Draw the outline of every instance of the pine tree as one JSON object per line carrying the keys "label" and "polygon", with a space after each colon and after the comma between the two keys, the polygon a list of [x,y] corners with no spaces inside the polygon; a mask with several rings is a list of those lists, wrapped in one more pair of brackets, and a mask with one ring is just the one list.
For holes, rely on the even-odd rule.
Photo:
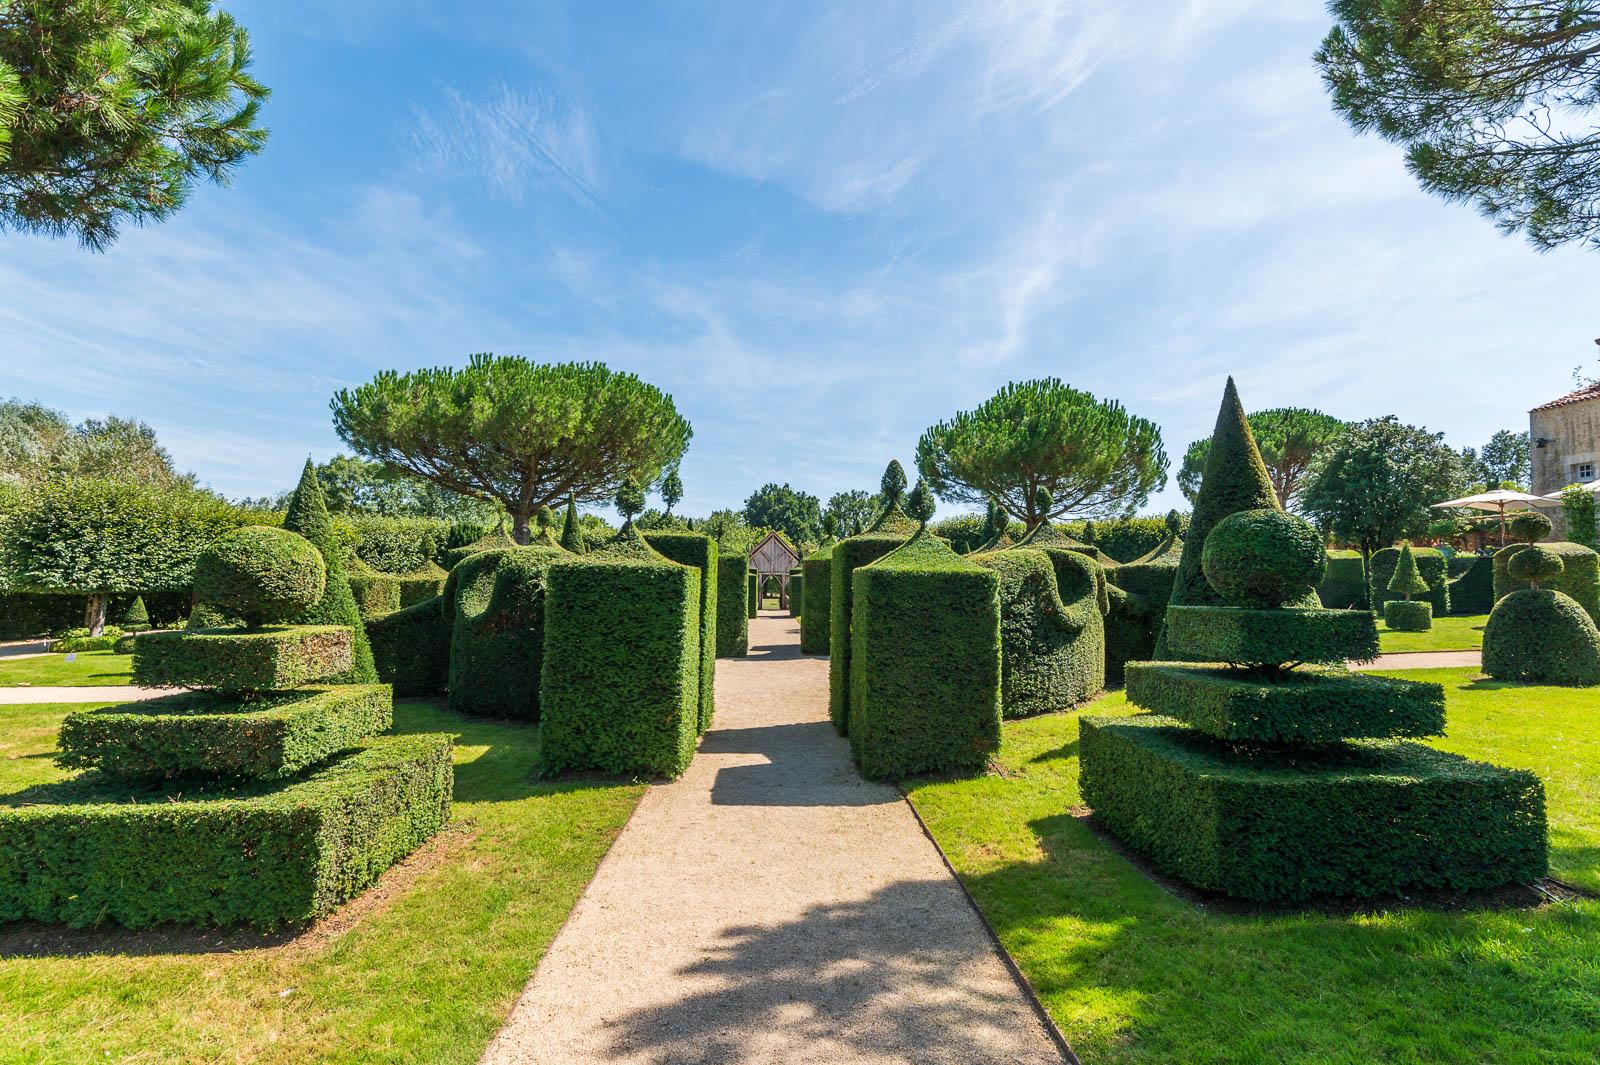
{"label": "pine tree", "polygon": [[1389,592],[1401,595],[1408,601],[1415,595],[1426,593],[1429,589],[1427,582],[1420,574],[1410,543],[1402,544],[1400,556],[1394,572],[1387,586]]}
{"label": "pine tree", "polygon": [[584,554],[586,550],[579,526],[575,498],[569,497],[560,543],[562,547],[575,554]]}
{"label": "pine tree", "polygon": [[290,499],[284,523],[284,529],[298,533],[312,543],[322,553],[327,571],[326,586],[321,600],[294,621],[299,624],[345,625],[351,627],[353,637],[351,670],[333,679],[337,683],[376,683],[378,678],[368,637],[349,583],[344,563],[344,555],[335,537],[324,494],[312,462],[308,457],[300,481]]}

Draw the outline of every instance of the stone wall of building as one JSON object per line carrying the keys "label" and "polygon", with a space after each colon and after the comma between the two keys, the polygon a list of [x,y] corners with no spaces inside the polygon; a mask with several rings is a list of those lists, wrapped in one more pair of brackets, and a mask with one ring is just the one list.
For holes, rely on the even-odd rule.
{"label": "stone wall of building", "polygon": [[[1540,496],[1558,492],[1567,485],[1579,481],[1594,480],[1600,468],[1600,398],[1533,411],[1530,415],[1530,432],[1532,443],[1532,492]],[[1547,441],[1544,447],[1537,446],[1541,439]]]}

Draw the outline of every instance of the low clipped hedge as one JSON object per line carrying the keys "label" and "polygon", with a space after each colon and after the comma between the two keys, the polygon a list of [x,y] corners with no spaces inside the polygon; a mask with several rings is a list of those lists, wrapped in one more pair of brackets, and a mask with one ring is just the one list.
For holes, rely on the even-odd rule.
{"label": "low clipped hedge", "polygon": [[851,672],[854,571],[875,561],[906,542],[911,533],[889,532],[866,533],[844,539],[835,544],[830,555],[829,638],[830,672],[830,718],[839,735],[848,735],[851,692]]}
{"label": "low clipped hedge", "polygon": [[442,596],[365,622],[379,679],[392,687],[395,695],[403,697],[445,694],[448,686],[452,624],[444,617]]}
{"label": "low clipped hedge", "polygon": [[1586,611],[1568,594],[1549,588],[1515,590],[1497,603],[1485,626],[1482,650],[1482,668],[1489,676],[1499,679],[1578,686],[1600,685],[1600,632]]}
{"label": "low clipped hedge", "polygon": [[1327,551],[1327,567],[1322,580],[1316,590],[1322,605],[1330,609],[1368,609],[1369,594],[1366,570],[1360,553],[1352,550],[1335,549]]}
{"label": "low clipped hedge", "polygon": [[696,570],[664,559],[613,555],[605,551],[551,566],[545,617],[545,651],[543,669],[543,712],[540,725],[542,767],[548,772],[592,770],[610,774],[676,777],[690,764],[699,731],[699,630],[700,579]]}
{"label": "low clipped hedge", "polygon": [[699,683],[700,691],[699,731],[703,733],[711,726],[714,713],[714,690],[716,649],[718,549],[716,541],[697,532],[644,532],[645,541],[668,560],[696,568],[700,573],[699,644],[701,659]]}
{"label": "low clipped hedge", "polygon": [[1172,606],[1166,614],[1168,640],[1174,654],[1193,661],[1217,661],[1250,665],[1273,665],[1287,663],[1343,664],[1347,659],[1369,661],[1380,652],[1376,627],[1370,612],[1291,608],[1275,610],[1206,606]]}
{"label": "low clipped hedge", "polygon": [[1390,599],[1383,607],[1385,625],[1392,631],[1419,632],[1431,630],[1433,621],[1432,603],[1424,600]]}
{"label": "low clipped hedge", "polygon": [[[1419,573],[1428,584],[1429,590],[1425,598],[1431,605],[1435,616],[1448,616],[1451,610],[1449,596],[1448,561],[1438,549],[1413,547],[1412,551]],[[1381,613],[1386,603],[1401,596],[1387,589],[1399,561],[1400,548],[1388,547],[1374,552],[1370,562],[1368,588],[1369,608],[1376,613]]]}
{"label": "low clipped hedge", "polygon": [[352,630],[342,626],[295,626],[248,629],[205,629],[152,632],[139,635],[134,642],[132,681],[139,686],[205,688],[226,692],[275,691],[300,687],[343,673],[352,667]]}
{"label": "low clipped hedge", "polygon": [[1125,690],[1130,703],[1181,721],[1188,726],[1221,740],[1278,743],[1324,743],[1353,738],[1422,738],[1443,733],[1445,706],[1442,686],[1355,673],[1339,669],[1300,668],[1276,680],[1245,676],[1217,664],[1130,663]]}
{"label": "low clipped hedge", "polygon": [[716,657],[736,657],[748,654],[748,623],[746,578],[748,571],[748,561],[742,554],[725,554],[718,557],[717,640]]}
{"label": "low clipped hedge", "polygon": [[363,619],[370,619],[405,608],[441,595],[448,578],[448,573],[430,561],[422,568],[412,573],[400,574],[381,573],[364,567],[350,571],[349,581]]}
{"label": "low clipped hedge", "polygon": [[1165,716],[1143,715],[1129,718],[1084,717],[1080,725],[1081,789],[1097,820],[1165,872],[1205,889],[1260,902],[1298,901],[1321,896],[1376,897],[1414,889],[1474,890],[1537,880],[1548,868],[1543,786],[1534,773],[1491,766],[1413,743],[1360,741],[1299,749],[1243,749],[1209,738]]}
{"label": "low clipped hedge", "polygon": [[1124,684],[1126,665],[1131,662],[1148,660],[1153,657],[1156,637],[1164,620],[1174,583],[1179,552],[1174,551],[1145,562],[1137,562],[1104,570],[1105,580],[1112,586],[1108,588],[1110,609],[1106,617],[1106,684],[1114,686]]}
{"label": "low clipped hedge", "polygon": [[758,618],[761,593],[759,579],[757,575],[752,572],[747,574],[746,605],[747,619],[753,619]]}
{"label": "low clipped hedge", "polygon": [[1000,573],[965,560],[925,530],[894,551],[853,571],[851,690],[848,734],[857,766],[868,779],[898,778],[913,774],[977,771],[999,746],[1002,696]]}
{"label": "low clipped hedge", "polygon": [[0,797],[0,921],[27,920],[83,926],[114,922],[134,929],[168,921],[205,926],[247,924],[267,927],[313,920],[360,892],[390,866],[430,838],[448,821],[453,786],[452,747],[448,735],[382,736],[295,781],[236,789],[186,786],[178,803],[167,790],[132,787],[93,774]]}
{"label": "low clipped hedge", "polygon": [[830,608],[831,584],[831,553],[805,559],[802,564],[805,600],[802,606],[800,628],[800,649],[803,654],[828,655],[831,632]]}
{"label": "low clipped hedge", "polygon": [[291,776],[392,727],[392,692],[386,684],[310,688],[246,701],[230,701],[210,693],[192,692],[67,715],[60,730],[58,762],[69,769],[95,769],[112,776],[140,779],[191,777],[273,780]]}
{"label": "low clipped hedge", "polygon": [[540,675],[544,645],[547,574],[554,563],[573,557],[559,548],[515,547],[485,550],[467,557],[452,570],[443,597],[443,608],[451,624],[451,646],[449,662],[448,703],[451,710],[468,715],[538,721],[540,714]]}
{"label": "low clipped hedge", "polygon": [[[1569,542],[1550,542],[1536,545],[1560,555],[1564,569],[1556,578],[1542,583],[1542,588],[1563,592],[1578,602],[1596,623],[1600,625],[1600,555],[1583,545]],[[1511,578],[1508,562],[1528,545],[1513,544],[1499,550],[1493,558],[1493,589],[1496,602],[1512,592],[1530,587],[1527,582]]]}
{"label": "low clipped hedge", "polygon": [[1449,559],[1450,578],[1449,582],[1450,614],[1456,616],[1470,616],[1487,614],[1492,610],[1494,603],[1494,560],[1488,556],[1457,556]]}
{"label": "low clipped hedge", "polygon": [[1045,553],[1021,548],[969,556],[974,564],[998,574],[1001,611],[1002,680],[1002,713],[1005,718],[1019,718],[1077,706],[1098,694],[1105,686],[1105,626],[1096,597],[1096,563],[1080,555],[1081,574],[1070,586],[1058,587],[1056,567]]}

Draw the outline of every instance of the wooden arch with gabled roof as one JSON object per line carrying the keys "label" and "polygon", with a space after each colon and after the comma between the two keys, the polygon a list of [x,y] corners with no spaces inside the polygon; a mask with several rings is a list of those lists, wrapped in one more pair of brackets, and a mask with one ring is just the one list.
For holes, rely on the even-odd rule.
{"label": "wooden arch with gabled roof", "polygon": [[779,609],[788,609],[788,585],[791,570],[800,565],[801,553],[779,532],[774,530],[753,547],[749,554],[749,566],[757,575],[758,600],[768,577],[777,577],[779,584]]}

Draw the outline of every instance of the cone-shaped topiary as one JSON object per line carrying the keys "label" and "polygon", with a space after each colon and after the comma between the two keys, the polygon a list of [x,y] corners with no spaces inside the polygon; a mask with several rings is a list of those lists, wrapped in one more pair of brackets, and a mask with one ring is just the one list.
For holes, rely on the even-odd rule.
{"label": "cone-shaped topiary", "polygon": [[920,526],[925,526],[932,516],[935,510],[935,502],[931,493],[920,479],[907,498],[906,514],[912,519],[918,522]]}
{"label": "cone-shaped topiary", "polygon": [[907,538],[916,531],[918,524],[907,516],[901,505],[907,481],[905,472],[898,460],[891,460],[880,481],[880,487],[885,503],[883,510],[868,529],[857,535],[883,534],[901,535]]}
{"label": "cone-shaped topiary", "polygon": [[903,466],[896,460],[891,460],[885,470],[880,482],[880,490],[887,507],[892,507],[896,505],[905,491],[907,484],[907,478]]}
{"label": "cone-shaped topiary", "polygon": [[326,568],[320,553],[305,538],[289,530],[265,526],[243,526],[219,537],[200,554],[195,565],[194,582],[197,597],[223,614],[241,618],[249,629],[257,629],[268,623],[286,620],[318,603],[326,587]]}
{"label": "cone-shaped topiary", "polygon": [[367,631],[349,581],[342,548],[335,536],[324,493],[312,462],[307,458],[300,480],[289,501],[283,528],[306,538],[318,551],[324,562],[326,578],[322,596],[316,603],[292,619],[297,624],[349,626],[352,631],[351,670],[331,679],[336,683],[377,683],[378,677]]}
{"label": "cone-shaped topiary", "polygon": [[1429,589],[1428,582],[1422,577],[1410,544],[1408,541],[1402,545],[1399,559],[1394,572],[1387,585],[1387,590],[1391,593],[1399,595],[1405,600],[1410,600],[1412,596],[1426,593]]}
{"label": "cone-shaped topiary", "polygon": [[568,504],[564,519],[563,530],[559,542],[561,547],[575,554],[584,554],[586,550],[579,525],[575,498],[569,496]]}
{"label": "cone-shaped topiary", "polygon": [[147,610],[142,597],[136,595],[117,623],[126,631],[139,631],[150,627],[150,621]]}

